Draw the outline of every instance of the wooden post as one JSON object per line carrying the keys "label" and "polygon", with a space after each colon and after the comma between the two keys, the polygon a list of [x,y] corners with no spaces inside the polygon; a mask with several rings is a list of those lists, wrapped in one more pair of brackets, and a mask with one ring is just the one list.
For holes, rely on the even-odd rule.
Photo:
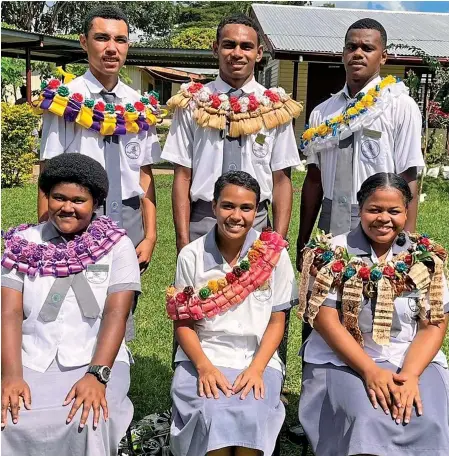
{"label": "wooden post", "polygon": [[[299,61],[294,61],[293,64],[293,80],[292,97],[296,102],[297,100],[297,95],[298,75]],[[294,117],[292,123],[294,128],[296,119]]]}
{"label": "wooden post", "polygon": [[32,98],[31,91],[31,52],[29,47],[27,47],[26,50],[26,98],[28,103],[31,103],[31,96]]}

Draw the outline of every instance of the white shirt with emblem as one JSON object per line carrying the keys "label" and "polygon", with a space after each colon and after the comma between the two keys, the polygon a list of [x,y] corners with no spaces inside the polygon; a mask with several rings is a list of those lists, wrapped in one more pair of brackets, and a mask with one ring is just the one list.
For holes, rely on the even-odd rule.
{"label": "white shirt with emblem", "polygon": [[[272,312],[285,310],[297,303],[298,296],[295,276],[288,252],[284,249],[268,283],[248,296],[243,302],[224,313],[211,318],[205,318],[195,322],[195,330],[199,338],[202,349],[210,361],[216,366],[238,369],[243,369],[249,366],[260,344],[270,319]],[[206,285],[209,280],[216,280],[224,277],[226,273],[231,272],[232,268],[223,258],[216,245],[214,228],[206,235],[192,242],[183,248],[178,256],[175,283],[175,288],[181,290],[187,286],[192,286],[196,291]],[[248,234],[242,249],[240,259],[244,258],[252,244],[261,234],[252,228]],[[267,365],[283,372],[285,368],[276,351]],[[190,360],[179,346],[175,358],[175,362]]]}
{"label": "white shirt with emblem", "polygon": [[[203,200],[212,202],[214,185],[217,179],[222,175],[224,140],[221,136],[221,130],[200,127],[193,118],[193,110],[177,108],[174,114],[172,124],[162,154],[162,158],[176,164],[192,169],[192,182],[190,190],[191,201]],[[291,122],[270,130],[264,128],[258,133],[242,137],[241,158],[241,169],[256,178],[261,188],[261,201],[272,200],[273,181],[272,172],[295,166],[300,163],[298,150]],[[241,88],[245,94],[255,93],[261,96],[266,89],[253,78]],[[215,81],[211,82],[206,85],[212,92],[227,93],[231,90],[231,86],[218,77]]]}
{"label": "white shirt with emblem", "polygon": [[[373,321],[373,312],[371,300],[364,297],[359,315],[359,325],[364,341],[364,350],[374,361],[379,362],[387,361],[398,367],[402,367],[407,351],[418,330],[418,320],[419,308],[417,302],[419,294],[415,292],[405,292],[394,300],[395,312],[398,318],[398,328],[391,327],[390,345],[381,346],[374,342],[372,335]],[[330,363],[340,367],[346,365],[329,346],[317,331],[313,330],[300,352],[305,362],[316,364],[323,364]],[[341,292],[331,292],[321,305],[341,309]],[[339,246],[347,248],[347,233],[334,237],[332,243],[334,247]],[[446,280],[443,275],[444,294],[443,299],[445,313],[449,313],[449,293]],[[439,350],[433,360],[446,368],[448,367],[447,361],[443,352]],[[373,263],[379,263],[375,253],[371,248],[371,259]],[[387,256],[386,261],[390,261],[394,255],[391,249]],[[427,310],[431,308],[427,297],[425,302]],[[309,291],[313,285],[313,280],[311,280]]]}
{"label": "white shirt with emblem", "polygon": [[[352,204],[357,204],[356,194],[365,180],[372,175],[381,172],[390,172],[399,174],[412,167],[417,167],[419,172],[425,165],[421,150],[421,136],[422,118],[419,108],[414,100],[406,94],[402,94],[393,99],[387,108],[370,126],[354,133],[353,180]],[[327,149],[311,154],[307,159],[307,164],[315,164],[320,168],[324,197],[332,200],[338,152],[338,144],[329,144]],[[310,127],[315,127],[341,113],[355,97],[351,98],[346,84],[342,90],[318,106],[312,111],[309,121]],[[360,91],[365,93],[381,81],[381,77],[376,77]]]}
{"label": "white shirt with emblem", "polygon": [[[104,265],[101,272],[93,273],[88,269],[82,272],[89,284],[100,308],[100,316],[94,321],[83,316],[72,288],[69,289],[55,321],[51,322],[43,322],[37,317],[56,279],[52,276],[42,276],[30,277],[14,269],[10,270],[2,267],[2,287],[12,288],[22,292],[24,320],[22,327],[22,365],[38,372],[45,372],[56,357],[61,365],[67,367],[75,367],[90,364],[96,347],[97,338],[107,297],[113,293],[128,290],[140,292],[140,275],[138,263],[132,242],[127,236],[123,236],[107,255],[102,258],[93,266]],[[38,244],[45,243],[42,238],[43,229],[54,233],[49,236],[45,235],[45,239],[60,236],[50,221],[15,234]],[[116,360],[129,364],[129,355],[123,339]]]}
{"label": "white shirt with emblem", "polygon": [[[104,148],[104,137],[97,132],[80,126],[75,122],[67,122],[63,118],[46,111],[43,116],[43,123],[40,160],[50,159],[65,152],[89,155],[105,167]],[[145,165],[156,163],[160,160],[161,149],[156,132],[155,126],[151,126],[147,132],[131,133],[119,136],[120,159],[122,194],[123,200],[136,196],[141,196],[144,192],[140,185],[140,168]],[[102,99],[101,91],[105,90],[103,86],[93,75],[89,69],[84,75],[77,78],[66,85],[72,93],[80,93],[86,98],[91,98],[97,101]],[[116,103],[123,105],[139,101],[141,96],[134,90],[119,80],[115,88],[111,91],[116,95]]]}

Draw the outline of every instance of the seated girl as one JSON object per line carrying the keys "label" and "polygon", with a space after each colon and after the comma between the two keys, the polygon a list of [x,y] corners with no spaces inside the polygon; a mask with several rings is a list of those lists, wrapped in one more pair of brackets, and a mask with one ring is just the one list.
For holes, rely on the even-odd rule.
{"label": "seated girl", "polygon": [[132,418],[134,408],[127,396],[130,383],[129,355],[124,343],[125,324],[136,292],[140,291],[139,267],[132,241],[107,217],[94,218],[95,209],[102,204],[108,192],[108,181],[105,169],[96,161],[82,154],[64,154],[47,161],[38,185],[48,199],[48,222],[37,225],[22,225],[5,233],[5,253],[2,259],[2,416],[2,449],[5,455],[86,456],[107,456],[118,453],[118,445]]}
{"label": "seated girl", "polygon": [[252,228],[260,196],[260,189],[257,181],[245,172],[237,171],[223,174],[215,183],[213,209],[218,223],[209,233],[183,248],[178,258],[175,285],[167,290],[167,312],[175,322],[175,335],[179,345],[175,358],[176,368],[171,391],[173,402],[173,420],[171,430],[171,450],[175,456],[234,455],[271,455],[284,420],[285,410],[280,398],[284,367],[277,353],[277,349],[283,337],[285,324],[285,311],[297,300],[295,278],[284,239],[274,231],[265,231],[261,234]]}
{"label": "seated girl", "polygon": [[[361,219],[360,226],[347,234],[334,237],[320,235],[306,246],[300,289],[299,312],[315,328],[302,348],[304,364],[299,411],[299,417],[316,456],[346,455],[413,456],[424,455],[441,456],[449,454],[449,378],[446,358],[441,350],[448,322],[449,296],[443,272],[446,251],[427,237],[403,232],[407,216],[407,207],[412,198],[407,181],[392,173],[378,173],[365,181],[357,195]],[[309,287],[309,273],[316,276]]]}

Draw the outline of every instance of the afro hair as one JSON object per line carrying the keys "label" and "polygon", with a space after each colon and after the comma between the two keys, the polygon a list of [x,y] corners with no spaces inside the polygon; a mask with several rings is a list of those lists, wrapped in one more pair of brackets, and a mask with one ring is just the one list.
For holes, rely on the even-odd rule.
{"label": "afro hair", "polygon": [[102,205],[108,193],[109,183],[106,171],[100,163],[88,156],[77,153],[65,153],[45,161],[45,167],[39,178],[38,184],[41,191],[48,197],[53,187],[61,182],[66,183],[74,183],[79,185],[88,189],[97,205]]}

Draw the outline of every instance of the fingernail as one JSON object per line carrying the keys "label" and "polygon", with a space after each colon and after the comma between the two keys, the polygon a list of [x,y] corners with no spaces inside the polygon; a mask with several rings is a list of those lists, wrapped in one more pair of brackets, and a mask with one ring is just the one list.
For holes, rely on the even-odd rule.
{"label": "fingernail", "polygon": [[17,419],[13,419],[13,423],[16,424],[17,424],[18,420]]}
{"label": "fingernail", "polygon": [[398,415],[394,415],[391,417],[395,420],[397,416]]}
{"label": "fingernail", "polygon": [[396,424],[400,424],[400,419],[396,419]]}
{"label": "fingernail", "polygon": [[71,422],[71,418],[69,418],[66,420],[66,424],[69,424]]}
{"label": "fingernail", "polygon": [[389,414],[389,410],[387,409],[383,411],[386,413],[384,414],[388,415]]}
{"label": "fingernail", "polygon": [[84,428],[84,424],[82,423],[80,423],[79,426],[82,430]]}
{"label": "fingernail", "polygon": [[408,418],[407,420],[406,418],[404,421],[405,424],[408,424],[409,422]]}

